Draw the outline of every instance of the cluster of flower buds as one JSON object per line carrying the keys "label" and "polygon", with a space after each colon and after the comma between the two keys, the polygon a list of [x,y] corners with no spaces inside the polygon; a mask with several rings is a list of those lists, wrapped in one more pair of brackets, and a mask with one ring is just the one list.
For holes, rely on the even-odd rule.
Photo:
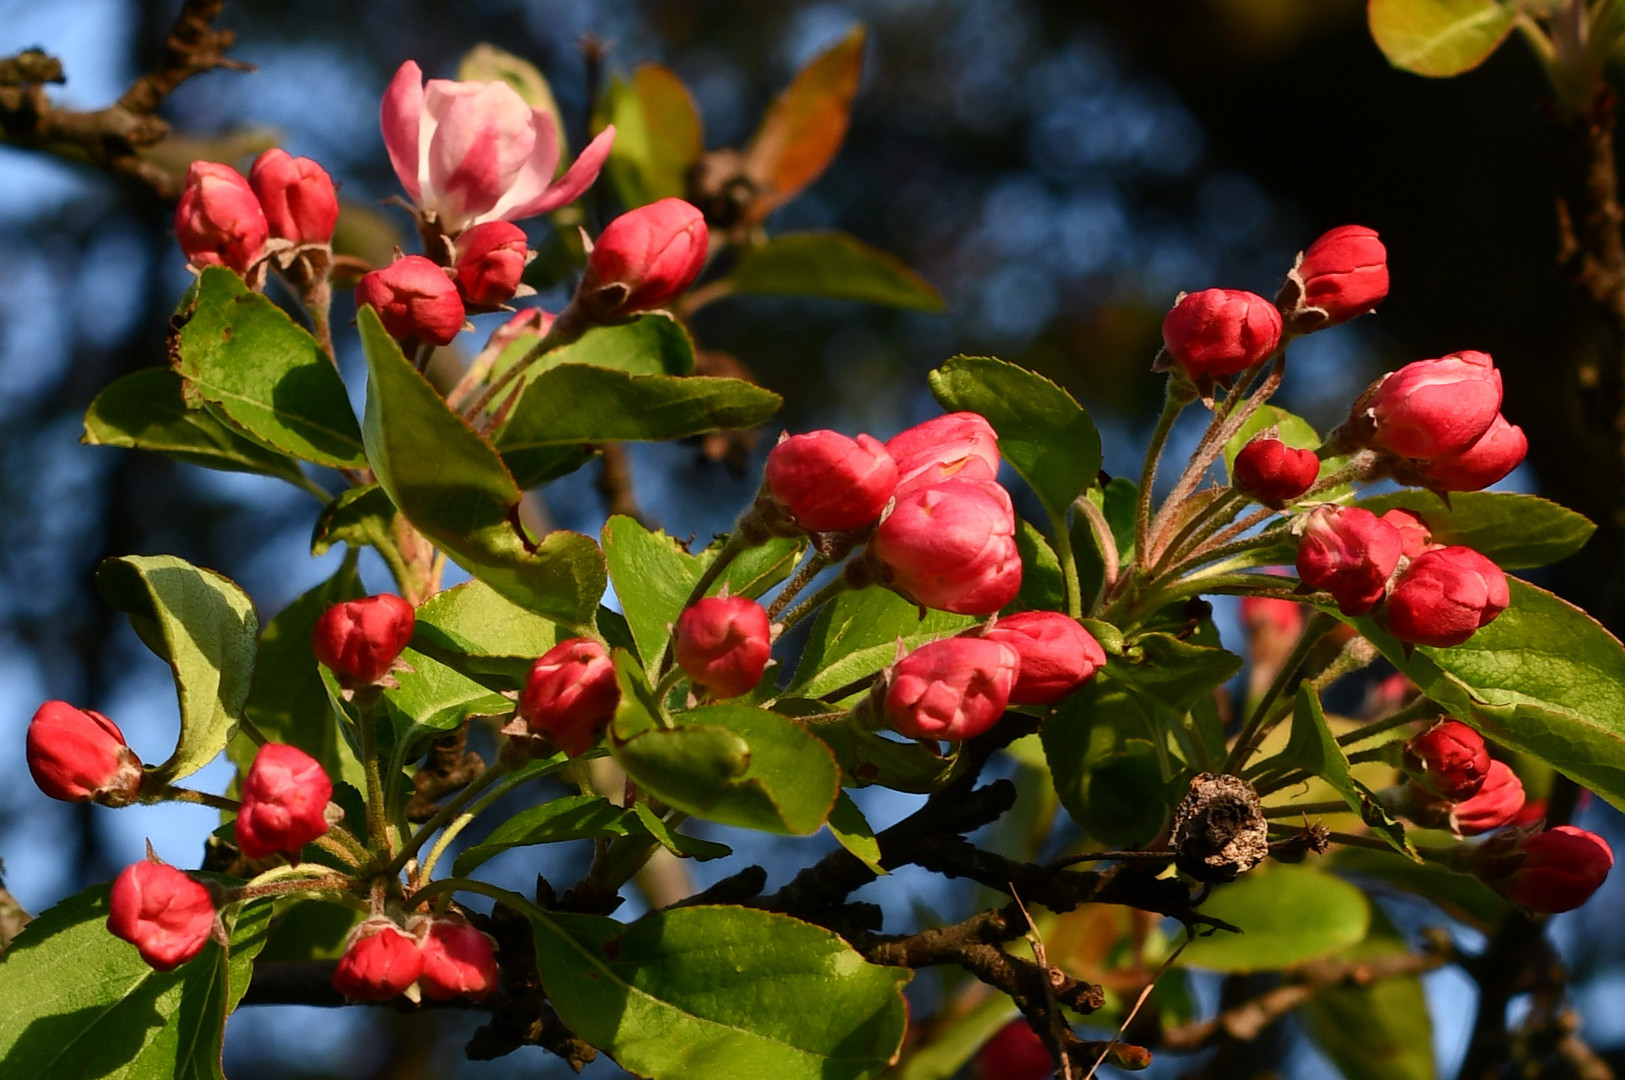
{"label": "cluster of flower buds", "polygon": [[405,995],[412,999],[448,1000],[462,995],[479,1002],[496,990],[500,976],[492,939],[457,915],[414,917],[404,928],[385,916],[370,917],[352,932],[344,953],[333,973],[332,986],[352,1002],[378,1002]]}
{"label": "cluster of flower buds", "polygon": [[592,748],[613,717],[621,696],[614,665],[601,643],[585,637],[562,641],[542,655],[533,665],[519,699],[517,722],[509,732],[517,737],[541,740],[549,752],[554,748],[577,758]]}
{"label": "cluster of flower buds", "polygon": [[1491,758],[1487,744],[1476,730],[1448,716],[1404,744],[1401,763],[1409,779],[1394,801],[1397,810],[1425,827],[1447,828],[1461,836],[1479,835],[1512,824],[1526,804],[1522,782],[1507,764]]}
{"label": "cluster of flower buds", "polygon": [[234,827],[241,854],[256,860],[278,853],[296,855],[304,845],[328,832],[328,814],[333,785],[320,763],[296,747],[270,742],[260,747],[242,784],[242,799]]}
{"label": "cluster of flower buds", "polygon": [[312,159],[294,157],[275,147],[260,154],[246,179],[229,165],[199,160],[190,165],[173,221],[180,246],[192,267],[223,266],[247,277],[272,249],[291,250],[329,245],[340,212],[335,187],[328,173]]}
{"label": "cluster of flower buds", "polygon": [[47,796],[67,802],[96,802],[110,806],[124,806],[136,801],[145,772],[139,759],[129,747],[119,728],[110,719],[95,711],[79,709],[63,701],[49,701],[41,705],[32,718],[26,736],[26,761],[35,783]]}
{"label": "cluster of flower buds", "polygon": [[354,689],[382,685],[411,638],[416,623],[412,605],[397,595],[385,593],[340,603],[331,607],[317,620],[312,633],[313,650],[319,662],[334,672],[343,688]]}
{"label": "cluster of flower buds", "polygon": [[747,597],[720,595],[700,599],[682,612],[673,629],[673,652],[677,664],[698,688],[719,699],[733,698],[749,692],[760,682],[769,662],[773,637],[769,617],[762,606]]}
{"label": "cluster of flower buds", "polygon": [[143,960],[158,971],[169,971],[197,955],[214,936],[219,935],[216,906],[208,888],[186,874],[149,856],[148,860],[129,865],[117,876],[111,887],[107,928],[112,934],[136,946]]}

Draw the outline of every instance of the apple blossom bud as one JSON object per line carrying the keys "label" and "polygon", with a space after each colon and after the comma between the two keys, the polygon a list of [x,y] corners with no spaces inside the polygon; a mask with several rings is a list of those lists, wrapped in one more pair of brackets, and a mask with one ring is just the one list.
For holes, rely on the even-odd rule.
{"label": "apple blossom bud", "polygon": [[1509,475],[1523,460],[1528,450],[1527,438],[1521,428],[1511,424],[1498,412],[1487,431],[1465,450],[1428,461],[1418,469],[1416,479],[1436,491],[1479,491]]}
{"label": "apple blossom bud", "polygon": [[1277,349],[1282,333],[1282,317],[1274,304],[1259,295],[1246,291],[1215,288],[1185,295],[1175,305],[1163,321],[1163,341],[1168,352],[1192,378],[1234,375],[1268,358]]}
{"label": "apple blossom bud", "polygon": [[447,1000],[462,995],[481,1002],[496,990],[500,977],[500,970],[494,955],[493,940],[460,917],[434,917],[416,922],[413,927],[421,941],[422,971],[418,980],[423,996],[433,1000]]}
{"label": "apple blossom bud", "polygon": [[1480,790],[1490,767],[1491,759],[1486,743],[1477,731],[1457,720],[1446,718],[1406,742],[1403,752],[1404,769],[1411,779],[1435,795],[1456,802],[1468,800]]}
{"label": "apple blossom bud", "polygon": [[914,490],[898,498],[891,514],[880,524],[871,545],[871,553],[882,565],[889,584],[923,606],[963,614],[990,615],[1012,601],[1020,588],[1022,567],[1015,540],[1015,523],[1009,495],[993,481],[953,480]]}
{"label": "apple blossom bud", "polygon": [[950,480],[996,480],[1000,462],[996,433],[985,418],[973,412],[956,412],[932,419],[901,432],[886,443],[886,450],[897,464],[898,482],[895,494],[900,498],[917,489]]}
{"label": "apple blossom bud", "polygon": [[1398,530],[1369,511],[1355,507],[1321,506],[1307,514],[1299,544],[1297,566],[1300,578],[1308,587],[1330,591],[1344,615],[1361,615],[1371,610],[1383,597],[1385,587],[1400,558],[1402,543]]}
{"label": "apple blossom bud", "polygon": [[1497,565],[1480,553],[1464,546],[1434,547],[1415,558],[1394,584],[1382,614],[1383,621],[1396,638],[1408,644],[1446,647],[1461,644],[1503,612],[1510,602],[1506,576]]}
{"label": "apple blossom bud", "polygon": [[886,725],[901,734],[915,739],[957,741],[972,738],[993,726],[1002,716],[1020,671],[1020,655],[1004,643],[978,638],[959,637],[927,643],[898,661],[887,674],[883,710]]}
{"label": "apple blossom bud", "polygon": [[1480,788],[1471,798],[1456,803],[1450,814],[1456,828],[1462,835],[1477,835],[1507,825],[1517,817],[1525,802],[1525,793],[1522,783],[1509,766],[1498,760],[1492,760]]}
{"label": "apple blossom bud", "polygon": [[519,700],[519,714],[533,734],[546,736],[569,757],[578,757],[591,749],[614,715],[621,696],[613,662],[601,644],[588,638],[574,638],[559,643],[542,655],[532,667]]}
{"label": "apple blossom bud", "polygon": [[331,242],[339,211],[337,193],[329,174],[313,159],[293,157],[280,148],[272,148],[261,153],[252,166],[249,181],[264,213],[271,236],[300,245],[309,244],[322,245]]}
{"label": "apple blossom bud", "polygon": [[384,1001],[403,993],[417,981],[424,969],[424,955],[418,939],[382,916],[366,920],[358,927],[331,977],[332,986],[349,1000],[356,1002]]}
{"label": "apple blossom bud", "polygon": [[294,746],[268,743],[260,747],[243,782],[241,807],[234,825],[239,848],[247,858],[260,859],[278,852],[296,855],[305,844],[327,833],[328,825],[325,814],[334,786],[318,761]]}
{"label": "apple blossom bud", "polygon": [[1359,225],[1346,225],[1332,229],[1321,236],[1302,254],[1294,272],[1303,287],[1302,306],[1323,310],[1326,317],[1324,325],[1336,325],[1372,310],[1388,294],[1389,280],[1385,249],[1375,230]]}
{"label": "apple blossom bud", "polygon": [[1382,377],[1358,399],[1354,407],[1354,420],[1371,424],[1370,444],[1404,458],[1432,459],[1464,452],[1491,427],[1502,402],[1502,380],[1489,355],[1483,352],[1463,351],[1440,358],[1414,362]]}
{"label": "apple blossom bud", "polygon": [[760,681],[770,656],[772,643],[770,622],[764,609],[753,600],[740,596],[703,598],[682,612],[675,625],[673,646],[676,662],[695,684],[704,687],[716,698],[732,698],[748,692]]}
{"label": "apple blossom bud", "polygon": [[1091,680],[1106,663],[1106,655],[1096,639],[1075,620],[1059,612],[1047,611],[1025,611],[1001,618],[993,625],[974,632],[974,636],[1008,645],[1020,658],[1019,675],[1009,694],[1010,703],[1026,705],[1046,705],[1058,702]]}
{"label": "apple blossom bud", "polygon": [[1598,835],[1571,825],[1563,825],[1522,839],[1516,851],[1523,857],[1510,874],[1487,878],[1486,882],[1515,904],[1534,912],[1557,913],[1573,910],[1586,902],[1605,880],[1613,865],[1613,853],[1607,842]]}
{"label": "apple blossom bud", "polygon": [[1234,461],[1233,476],[1236,487],[1262,504],[1277,508],[1307,492],[1319,475],[1320,462],[1315,450],[1291,448],[1275,438],[1256,438],[1241,449]]}
{"label": "apple blossom bud", "polygon": [[1393,526],[1400,535],[1402,547],[1401,552],[1405,557],[1413,559],[1432,546],[1432,532],[1426,521],[1413,511],[1402,508],[1397,508],[1388,511],[1381,515],[1381,520]]}
{"label": "apple blossom bud", "polygon": [[387,267],[364,274],[356,287],[356,306],[370,305],[376,310],[387,333],[398,340],[413,338],[439,347],[450,343],[464,327],[466,312],[457,286],[441,267],[423,256],[408,255],[397,259]]}
{"label": "apple blossom bud", "polygon": [[196,160],[190,165],[174,219],[174,225],[178,241],[190,264],[196,267],[220,265],[244,276],[261,255],[268,237],[268,224],[260,203],[248,181],[228,165]]}
{"label": "apple blossom bud", "polygon": [[765,470],[766,484],[774,500],[786,509],[800,527],[812,533],[856,529],[875,523],[897,486],[898,470],[893,458],[879,441],[864,433],[852,438],[827,429],[786,437],[768,455]]}
{"label": "apple blossom bud", "polygon": [[515,295],[530,257],[526,234],[517,226],[505,221],[493,221],[474,226],[461,233],[456,240],[454,268],[457,288],[468,306],[497,308]]}
{"label": "apple blossom bud", "polygon": [[398,595],[386,593],[339,603],[328,609],[317,621],[313,629],[312,641],[316,659],[337,674],[342,685],[358,686],[377,683],[388,671],[410,640],[416,622],[412,606]]}
{"label": "apple blossom bud", "polygon": [[135,945],[144,961],[158,971],[169,971],[198,954],[211,939],[217,912],[207,887],[170,865],[152,861],[141,861],[127,866],[113,882],[109,899],[108,930],[114,935]]}
{"label": "apple blossom bud", "polygon": [[1018,1018],[1005,1025],[982,1047],[977,1056],[977,1080],[1049,1080],[1055,1069],[1054,1061],[1042,1040],[1025,1019]]}
{"label": "apple blossom bud", "polygon": [[663,307],[683,294],[704,266],[709,238],[702,212],[682,199],[668,197],[625,213],[608,223],[594,244],[578,294],[594,319],[618,317]]}
{"label": "apple blossom bud", "polygon": [[95,801],[107,806],[123,806],[135,801],[144,775],[141,761],[127,745],[121,731],[110,719],[95,711],[78,709],[65,702],[57,700],[42,704],[32,718],[26,736],[26,758],[31,775],[42,792],[55,799],[72,802]]}

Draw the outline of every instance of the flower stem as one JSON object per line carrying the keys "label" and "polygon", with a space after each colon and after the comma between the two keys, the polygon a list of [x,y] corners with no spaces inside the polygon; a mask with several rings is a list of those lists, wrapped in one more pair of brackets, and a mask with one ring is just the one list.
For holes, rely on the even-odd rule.
{"label": "flower stem", "polygon": [[1052,515],[1052,531],[1054,542],[1054,550],[1062,570],[1066,614],[1075,620],[1084,614],[1081,593],[1081,586],[1076,565],[1066,514],[1064,510],[1058,515]]}
{"label": "flower stem", "polygon": [[384,794],[378,760],[375,727],[374,729],[376,696],[368,695],[367,699],[358,703],[358,725],[360,729],[361,755],[367,783],[367,815],[369,846],[374,853],[382,854],[389,852]]}
{"label": "flower stem", "polygon": [[778,621],[786,629],[790,628],[850,587],[847,577],[842,574],[818,590],[788,612]]}
{"label": "flower stem", "polygon": [[1339,736],[1336,740],[1341,747],[1355,744],[1397,727],[1407,724],[1430,715],[1438,715],[1441,711],[1438,705],[1423,696],[1390,716],[1377,720]]}
{"label": "flower stem", "polygon": [[170,785],[160,790],[152,801],[169,801],[199,804],[234,813],[240,810],[240,801],[223,796]]}
{"label": "flower stem", "polygon": [[1296,816],[1300,814],[1329,814],[1354,812],[1344,800],[1330,800],[1328,801],[1263,807],[1262,811],[1264,818],[1284,818]]}
{"label": "flower stem", "polygon": [[1152,491],[1161,454],[1176,418],[1195,397],[1195,390],[1178,374],[1170,376],[1166,384],[1164,405],[1152,433],[1140,478],[1135,519],[1136,561],[1144,563],[1148,546]]}
{"label": "flower stem", "polygon": [[820,552],[814,550],[807,560],[799,567],[780,592],[766,609],[767,614],[770,620],[774,619],[789,605],[790,601],[830,564],[830,560]]}
{"label": "flower stem", "polygon": [[478,775],[455,796],[449,800],[427,821],[414,832],[384,870],[384,874],[392,876],[399,873],[406,863],[420,849],[430,836],[457,816],[462,809],[482,791],[510,771],[511,765],[506,763],[504,757],[499,756],[497,760],[483,772]]}
{"label": "flower stem", "polygon": [[454,838],[481,813],[501,797],[524,781],[526,777],[520,774],[510,774],[465,811],[452,820],[424,858],[419,874],[419,880],[428,880],[437,862]]}

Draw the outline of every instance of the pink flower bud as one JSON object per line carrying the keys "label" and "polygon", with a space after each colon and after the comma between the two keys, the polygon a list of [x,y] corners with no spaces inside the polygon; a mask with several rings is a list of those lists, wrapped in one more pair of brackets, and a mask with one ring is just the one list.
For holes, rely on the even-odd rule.
{"label": "pink flower bud", "polygon": [[1457,720],[1446,718],[1408,741],[1403,750],[1404,769],[1415,782],[1434,794],[1454,802],[1468,800],[1480,790],[1490,767],[1491,759],[1486,743],[1477,731]]}
{"label": "pink flower bud", "polygon": [[457,286],[441,267],[423,256],[409,255],[396,259],[390,266],[364,274],[356,287],[356,306],[370,305],[376,310],[386,331],[396,339],[416,338],[433,345],[442,346],[452,341],[464,326],[466,314]]}
{"label": "pink flower bud", "polygon": [[1605,880],[1613,865],[1613,853],[1606,841],[1598,835],[1571,825],[1564,825],[1524,838],[1518,848],[1523,859],[1509,875],[1486,882],[1514,903],[1533,912],[1556,913],[1572,910],[1584,904]]}
{"label": "pink flower bud", "polygon": [[72,802],[94,801],[111,806],[127,805],[136,799],[143,776],[141,761],[127,745],[119,728],[99,712],[78,709],[65,702],[56,700],[42,704],[32,718],[26,736],[26,757],[30,773],[41,791],[52,798]]}
{"label": "pink flower bud", "polygon": [[1000,462],[996,433],[986,419],[976,413],[956,412],[932,419],[901,432],[886,443],[886,450],[897,464],[899,478],[895,493],[899,498],[915,490],[950,480],[996,480]]}
{"label": "pink flower bud", "polygon": [[1181,364],[1191,378],[1219,377],[1238,373],[1268,358],[1277,349],[1282,333],[1282,317],[1273,303],[1251,292],[1216,288],[1188,294],[1178,301],[1163,322],[1163,340],[1168,353]]}
{"label": "pink flower bud", "polygon": [[1520,780],[1510,767],[1498,760],[1491,760],[1481,787],[1471,798],[1456,803],[1451,814],[1456,829],[1463,835],[1476,835],[1499,828],[1513,821],[1525,804],[1525,792]]}
{"label": "pink flower bud", "polygon": [[424,955],[418,939],[384,918],[374,918],[362,923],[335,969],[331,979],[333,987],[349,1000],[356,1002],[384,1001],[401,994],[416,982],[424,969]]}
{"label": "pink flower bud", "polygon": [[337,193],[329,174],[313,159],[295,158],[280,148],[271,148],[259,155],[251,169],[249,181],[264,213],[271,236],[298,244],[326,244],[331,241],[339,212]]}
{"label": "pink flower bud", "polygon": [[317,621],[313,629],[312,643],[316,658],[337,675],[342,684],[356,686],[373,684],[383,677],[409,642],[415,625],[415,616],[411,605],[397,595],[385,593],[340,603],[328,609]]}
{"label": "pink flower bud", "polygon": [[1371,610],[1382,598],[1388,578],[1393,573],[1401,554],[1402,542],[1398,530],[1369,511],[1354,507],[1320,506],[1307,516],[1299,544],[1297,566],[1300,578],[1308,587],[1330,591],[1344,615],[1361,615]]}
{"label": "pink flower bud", "polygon": [[1485,556],[1467,547],[1434,547],[1415,558],[1394,585],[1383,611],[1383,620],[1396,639],[1409,644],[1442,647],[1458,645],[1469,639],[1478,629],[1494,620],[1511,603],[1505,573]]}
{"label": "pink flower bud", "polygon": [[1094,637],[1075,620],[1059,612],[1047,611],[1025,611],[1001,618],[992,626],[976,631],[974,636],[1008,645],[1020,658],[1019,676],[1009,694],[1010,703],[1025,705],[1046,705],[1058,702],[1089,681],[1107,662],[1104,651]]}
{"label": "pink flower bud", "polygon": [[1015,540],[1014,516],[1008,493],[993,481],[953,480],[914,490],[899,497],[891,514],[880,524],[870,548],[883,566],[892,586],[924,606],[962,614],[990,615],[1012,601],[1020,588],[1022,568]]}
{"label": "pink flower bud", "polygon": [[977,1055],[978,1080],[1049,1080],[1055,1068],[1051,1055],[1042,1040],[1025,1019],[1019,1018],[1011,1021],[997,1032],[982,1048]]}
{"label": "pink flower bud", "polygon": [[993,726],[1003,714],[1020,671],[1021,659],[1017,652],[1004,643],[982,639],[960,637],[927,643],[901,659],[890,671],[884,698],[884,718],[892,729],[908,737],[929,740],[956,741],[972,738]]}
{"label": "pink flower bud", "polygon": [[613,662],[601,644],[588,638],[574,638],[559,643],[534,662],[519,701],[519,713],[533,734],[546,736],[569,757],[578,757],[591,749],[614,715],[621,696]]}
{"label": "pink flower bud", "polygon": [[1464,452],[1489,429],[1499,411],[1502,399],[1502,380],[1489,354],[1465,350],[1442,358],[1413,362],[1383,377],[1362,395],[1354,407],[1355,419],[1365,418],[1373,425],[1370,444],[1405,458],[1432,459]]}
{"label": "pink flower bud", "polygon": [[243,276],[262,254],[268,235],[268,224],[260,203],[248,181],[228,165],[196,160],[189,168],[174,220],[177,239],[190,264],[197,268],[219,264]]}
{"label": "pink flower bud", "polygon": [[522,229],[508,222],[496,221],[473,226],[457,238],[455,266],[456,285],[467,304],[478,307],[498,307],[513,297],[519,286],[529,257],[527,238]]}
{"label": "pink flower bud", "polygon": [[765,471],[766,484],[774,500],[786,509],[800,527],[812,533],[856,529],[872,524],[890,500],[897,483],[897,466],[884,446],[866,433],[853,438],[826,429],[784,438],[768,455]]}
{"label": "pink flower bud", "polygon": [[144,861],[129,865],[116,877],[111,888],[107,926],[112,934],[135,945],[144,961],[158,971],[169,971],[198,954],[210,940],[217,914],[207,887],[167,864]]}
{"label": "pink flower bud", "polygon": [[747,692],[756,686],[765,671],[772,645],[769,619],[764,609],[753,600],[740,596],[703,598],[681,613],[674,628],[674,653],[677,663],[690,678],[718,698],[732,698]]}
{"label": "pink flower bud", "polygon": [[319,762],[291,745],[269,743],[260,747],[242,785],[242,803],[234,826],[239,848],[246,857],[257,860],[278,852],[294,855],[307,843],[327,833],[326,809],[334,787]]}
{"label": "pink flower bud", "polygon": [[1375,230],[1359,225],[1346,225],[1332,229],[1317,239],[1302,255],[1295,272],[1303,286],[1302,305],[1321,309],[1327,314],[1326,325],[1336,325],[1372,310],[1388,294],[1389,282],[1385,248]]}
{"label": "pink flower bud", "polygon": [[1436,491],[1477,491],[1487,487],[1508,475],[1523,461],[1528,449],[1527,439],[1521,428],[1511,424],[1498,412],[1487,431],[1465,450],[1436,458],[1423,464],[1418,471],[1419,481]]}
{"label": "pink flower bud", "polygon": [[1402,508],[1396,508],[1381,514],[1381,520],[1393,526],[1400,535],[1402,546],[1401,551],[1404,556],[1413,559],[1432,546],[1432,533],[1427,523],[1416,512]]}
{"label": "pink flower bud", "polygon": [[1296,638],[1303,628],[1305,621],[1302,605],[1288,600],[1250,595],[1242,597],[1240,604],[1240,614],[1242,622],[1250,634],[1269,633],[1284,637]]}
{"label": "pink flower bud", "polygon": [[1320,462],[1315,450],[1291,448],[1274,438],[1257,438],[1248,443],[1237,455],[1234,462],[1233,475],[1236,487],[1263,504],[1277,508],[1307,492],[1318,477]]}
{"label": "pink flower bud", "polygon": [[477,1001],[483,1000],[497,989],[500,974],[491,939],[460,917],[436,917],[426,920],[427,928],[416,927],[421,937],[422,972],[418,980],[422,995],[432,1000],[447,1000],[462,995]]}
{"label": "pink flower bud", "polygon": [[578,295],[587,299],[593,317],[601,319],[661,308],[682,295],[704,267],[709,237],[702,212],[679,198],[666,198],[618,216],[605,227],[593,247]]}

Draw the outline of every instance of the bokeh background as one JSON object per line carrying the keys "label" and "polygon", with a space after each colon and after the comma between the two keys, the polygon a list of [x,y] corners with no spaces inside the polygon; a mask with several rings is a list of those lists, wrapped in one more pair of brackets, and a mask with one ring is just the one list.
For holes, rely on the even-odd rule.
{"label": "bokeh background", "polygon": [[[1133,473],[1162,389],[1148,373],[1162,315],[1177,292],[1220,285],[1273,294],[1295,253],[1327,227],[1354,221],[1378,228],[1389,247],[1393,292],[1376,315],[1295,345],[1280,403],[1329,428],[1371,377],[1410,360],[1470,347],[1492,352],[1506,375],[1506,414],[1530,434],[1531,460],[1503,486],[1540,492],[1584,511],[1602,526],[1588,549],[1540,579],[1619,631],[1621,454],[1606,401],[1585,388],[1587,364],[1618,367],[1618,351],[1560,263],[1555,188],[1564,180],[1567,142],[1535,65],[1516,42],[1461,79],[1434,82],[1391,70],[1368,37],[1359,0],[1165,0],[1155,3],[940,0],[662,0],[658,2],[229,0],[224,18],[254,74],[213,73],[183,86],[165,112],[180,132],[213,139],[269,138],[325,164],[352,200],[404,229],[406,216],[378,206],[395,188],[375,122],[378,94],[403,58],[448,77],[469,47],[487,41],[535,61],[550,79],[578,148],[585,133],[584,34],[606,46],[612,72],[659,60],[689,83],[712,146],[740,146],[793,71],[860,21],[871,30],[849,141],[831,169],[768,228],[839,227],[903,258],[943,292],[940,316],[828,301],[730,298],[702,311],[695,330],[703,345],[733,353],[786,400],[783,427],[831,426],[885,436],[936,413],[923,375],[954,353],[1001,355],[1054,377],[1095,413],[1111,473]],[[27,719],[41,699],[61,697],[114,716],[148,760],[166,753],[176,717],[169,673],[95,596],[90,573],[109,554],[171,552],[226,573],[251,592],[265,620],[337,565],[308,555],[314,502],[273,480],[203,471],[153,456],[79,446],[83,408],[114,376],[162,361],[164,320],[187,279],[164,207],[96,172],[0,146],[0,748],[0,852],[8,888],[35,913],[138,858],[147,839],[176,864],[195,865],[213,814],[195,806],[107,810],[50,803],[29,783],[20,748]],[[561,1076],[562,1064],[533,1048],[491,1064],[461,1060],[472,1017],[427,1024],[378,1010],[246,1009],[229,1024],[226,1071],[234,1078]],[[0,0],[0,55],[38,44],[66,63],[59,101],[87,109],[111,101],[153,55],[178,5],[170,0]],[[1616,880],[1589,906],[1553,924],[1576,973],[1587,1037],[1617,1063],[1625,1056],[1625,891]],[[678,537],[724,530],[755,482],[685,446],[634,448],[636,495],[649,515]],[[894,930],[969,907],[954,884],[904,872],[871,889]],[[1443,1074],[1459,1059],[1472,1009],[1471,983],[1446,971],[1428,978]],[[552,521],[595,534],[605,513],[590,468],[546,491]],[[734,833],[726,839],[781,880],[826,841],[790,848]],[[1282,1067],[1293,1077],[1330,1076],[1328,1066],[1288,1033]],[[878,828],[910,810],[910,799],[873,792],[864,804]],[[1618,814],[1595,801],[1580,822],[1619,841]],[[497,861],[491,869],[522,883],[537,864]],[[571,855],[550,855],[549,871],[569,881]],[[359,362],[348,356],[345,374],[359,396]],[[380,565],[365,566],[372,588],[388,586]],[[601,1060],[587,1076],[623,1075]],[[224,785],[219,763],[198,780]],[[1196,437],[1181,427],[1172,452]]]}

